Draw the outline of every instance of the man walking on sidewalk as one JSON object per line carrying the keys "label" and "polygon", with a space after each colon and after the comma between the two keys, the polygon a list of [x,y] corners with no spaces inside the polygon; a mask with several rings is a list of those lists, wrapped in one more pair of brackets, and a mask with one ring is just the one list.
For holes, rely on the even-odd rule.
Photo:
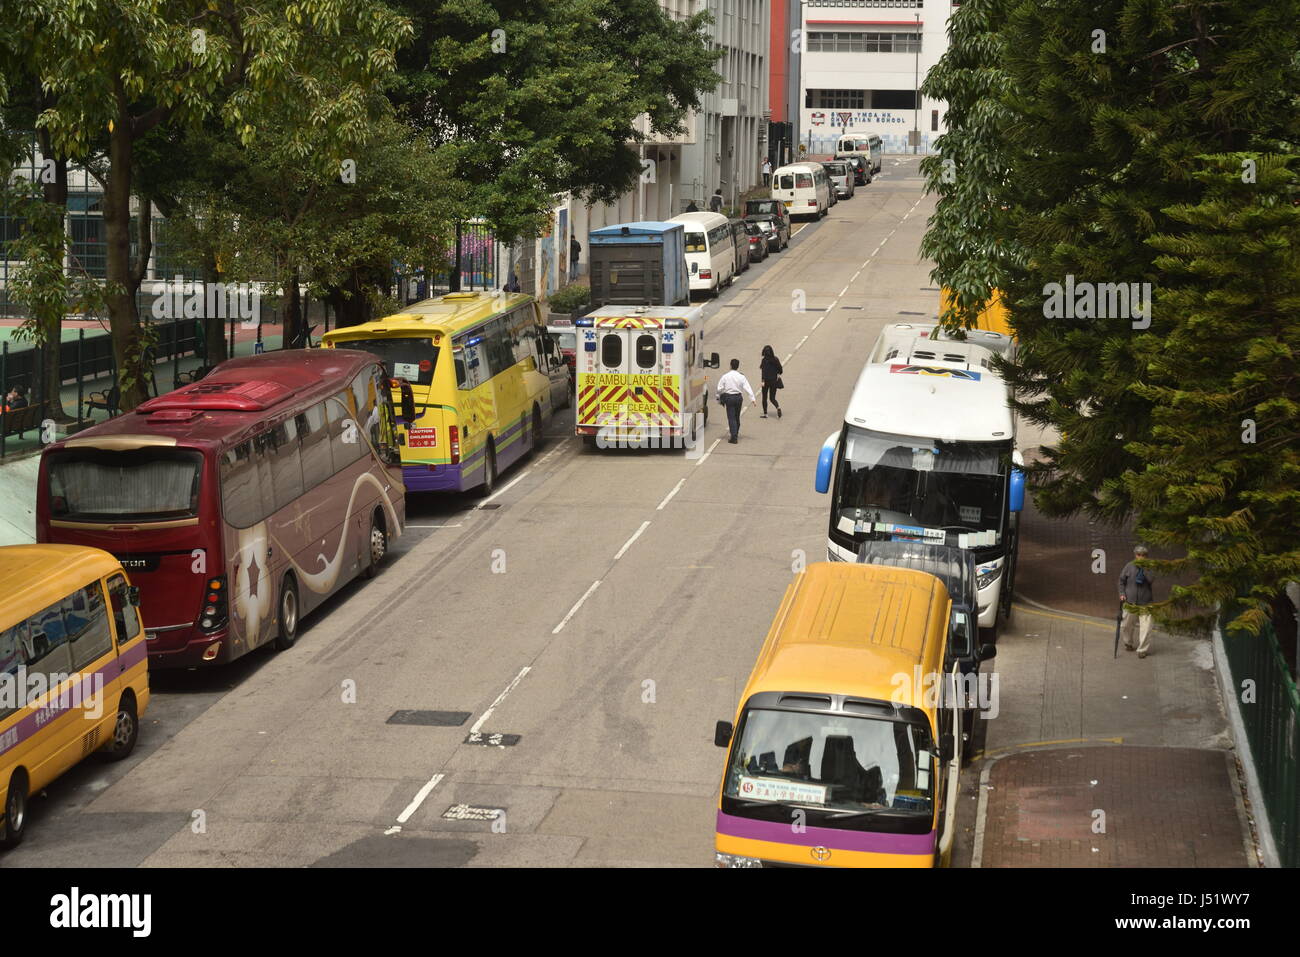
{"label": "man walking on sidewalk", "polygon": [[1133,612],[1128,607],[1124,607],[1121,625],[1121,634],[1126,650],[1134,651],[1133,632],[1137,629],[1139,640],[1136,648],[1139,658],[1145,658],[1150,650],[1150,636],[1152,621],[1150,613],[1141,610],[1140,606],[1149,605],[1153,599],[1153,579],[1150,573],[1136,564],[1136,559],[1147,558],[1148,550],[1145,546],[1139,545],[1134,548],[1135,560],[1127,563],[1121,572],[1119,580],[1121,601],[1129,605],[1139,606],[1139,611]]}
{"label": "man walking on sidewalk", "polygon": [[746,377],[739,371],[739,358],[731,358],[730,363],[730,371],[720,377],[716,388],[718,402],[726,409],[730,434],[729,443],[734,444],[738,442],[738,437],[743,397],[742,393],[748,395],[752,405],[756,405],[756,399],[751,386]]}

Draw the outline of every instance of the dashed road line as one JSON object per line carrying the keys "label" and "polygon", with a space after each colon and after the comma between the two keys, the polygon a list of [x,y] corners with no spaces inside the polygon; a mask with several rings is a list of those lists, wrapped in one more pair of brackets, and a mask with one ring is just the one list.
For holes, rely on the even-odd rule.
{"label": "dashed road line", "polygon": [[396,820],[399,827],[391,828],[384,833],[390,834],[401,830],[400,825],[405,824],[418,809],[426,798],[445,776],[443,773],[437,773],[424,785]]}
{"label": "dashed road line", "polygon": [[685,483],[686,479],[684,476],[673,488],[658,505],[656,510],[661,511],[677,493]]}
{"label": "dashed road line", "polygon": [[698,467],[704,463],[713,452],[716,447],[720,444],[721,440],[720,438],[715,440],[705,453],[696,463],[696,467]]}
{"label": "dashed road line", "polygon": [[598,579],[591,585],[571,608],[561,621],[553,630],[552,634],[558,634],[574,616],[581,607],[590,596],[604,580]]}
{"label": "dashed road line", "polygon": [[526,674],[531,670],[531,666],[524,666],[511,682],[494,701],[471,728],[469,733],[474,734],[479,733],[496,708],[519,683]]}
{"label": "dashed road line", "polygon": [[[638,529],[623,545],[615,555],[613,560],[618,561],[630,548],[651,523],[647,519]],[[685,480],[684,478],[677,486],[678,489]]]}
{"label": "dashed road line", "polygon": [[480,509],[484,506],[511,489],[531,473],[532,469],[526,470],[509,483],[489,496],[485,498],[475,505],[475,509]]}

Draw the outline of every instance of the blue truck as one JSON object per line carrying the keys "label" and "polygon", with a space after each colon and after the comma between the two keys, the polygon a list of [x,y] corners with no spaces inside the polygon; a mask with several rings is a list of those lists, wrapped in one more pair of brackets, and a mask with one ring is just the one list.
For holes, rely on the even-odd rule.
{"label": "blue truck", "polygon": [[649,221],[610,225],[591,231],[589,235],[589,266],[591,285],[591,302],[587,309],[592,310],[608,305],[660,305],[667,306],[690,305],[689,277],[685,258],[684,229],[681,223]]}

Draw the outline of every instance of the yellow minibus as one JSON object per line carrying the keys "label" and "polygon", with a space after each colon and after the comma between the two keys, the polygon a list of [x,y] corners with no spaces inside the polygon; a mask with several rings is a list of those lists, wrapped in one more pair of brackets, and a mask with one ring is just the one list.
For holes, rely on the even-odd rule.
{"label": "yellow minibus", "polygon": [[556,410],[570,404],[569,370],[557,346],[545,331],[535,299],[523,294],[467,292],[449,294],[409,305],[400,313],[367,323],[331,330],[322,337],[323,347],[364,350],[380,358],[392,379],[410,384],[416,405],[414,421],[399,420],[403,480],[407,491],[457,492],[477,489],[483,496],[492,493],[498,474],[541,444],[545,426]]}
{"label": "yellow minibus", "polygon": [[111,759],[122,759],[132,752],[149,699],[146,640],[138,610],[138,597],[116,557],[90,546],[46,545],[0,546],[0,787],[3,833],[0,845],[11,848],[23,839],[28,815],[28,799],[88,755],[99,750]]}
{"label": "yellow minibus", "polygon": [[719,867],[810,866],[849,867],[928,867],[947,862],[952,844],[958,767],[954,735],[960,734],[962,698],[956,683],[958,665],[948,654],[948,638],[955,624],[948,590],[937,577],[921,571],[887,566],[828,562],[811,564],[789,586],[745,688],[733,722],[718,721],[714,744],[728,749],[716,817],[715,862]]}

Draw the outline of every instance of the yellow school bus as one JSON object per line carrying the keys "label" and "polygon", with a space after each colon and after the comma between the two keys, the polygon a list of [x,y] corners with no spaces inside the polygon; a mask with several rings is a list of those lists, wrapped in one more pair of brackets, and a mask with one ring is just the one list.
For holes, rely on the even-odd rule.
{"label": "yellow school bus", "polygon": [[149,699],[146,640],[138,611],[138,597],[116,557],[96,548],[66,545],[0,546],[0,805],[3,809],[3,847],[19,844],[26,828],[28,799],[88,755],[99,750],[111,759],[121,759],[132,752]]}
{"label": "yellow school bus", "polygon": [[[975,328],[999,333],[1010,337],[1014,335],[1008,320],[1009,314],[998,289],[990,290],[989,298],[979,316]],[[951,288],[944,287],[941,293],[939,318],[953,305],[954,298]]]}
{"label": "yellow school bus", "polygon": [[714,744],[728,749],[716,817],[715,862],[720,867],[807,866],[852,867],[928,867],[947,862],[952,845],[959,759],[954,744],[961,725],[956,662],[948,659],[948,638],[955,624],[949,592],[939,579],[922,571],[888,566],[831,562],[810,564],[789,586],[741,698],[734,722],[718,721]]}
{"label": "yellow school bus", "polygon": [[411,385],[416,413],[413,421],[398,417],[403,479],[407,491],[457,492],[475,489],[485,496],[493,491],[498,474],[541,444],[545,426],[556,409],[569,405],[569,370],[542,324],[537,304],[529,295],[470,292],[449,294],[409,305],[400,313],[364,324],[329,331],[322,338],[323,347],[365,350],[381,358],[391,378]]}

